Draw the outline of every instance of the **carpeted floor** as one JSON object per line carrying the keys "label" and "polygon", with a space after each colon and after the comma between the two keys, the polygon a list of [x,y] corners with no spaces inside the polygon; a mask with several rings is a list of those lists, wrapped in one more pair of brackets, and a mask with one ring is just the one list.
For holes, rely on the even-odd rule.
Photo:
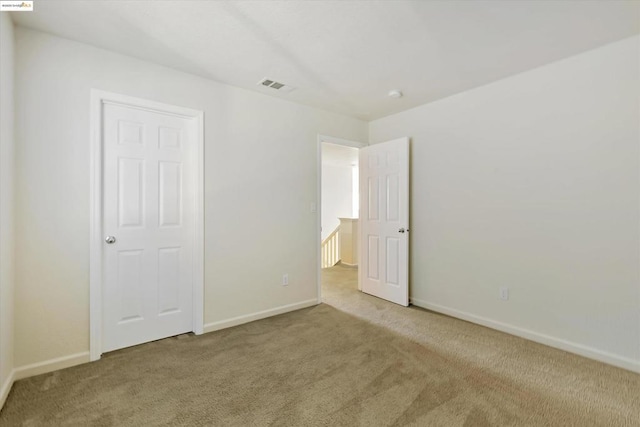
{"label": "carpeted floor", "polygon": [[326,304],[200,336],[186,335],[109,353],[99,361],[16,382],[0,416],[1,426],[79,425],[118,426],[182,425],[187,426],[384,426],[593,425],[640,425],[640,376],[462,321],[415,308],[402,308],[356,291],[355,269],[337,266],[323,272],[323,294]]}
{"label": "carpeted floor", "polygon": [[404,308],[357,291],[357,268],[339,265],[323,271],[323,302],[372,323],[390,330],[465,366],[497,380],[509,383],[524,396],[530,393],[562,406],[566,413],[576,412],[584,414],[586,421],[568,420],[532,417],[530,423],[524,421],[528,415],[523,412],[516,425],[528,424],[541,425],[577,425],[640,426],[640,375],[474,324],[415,307]]}

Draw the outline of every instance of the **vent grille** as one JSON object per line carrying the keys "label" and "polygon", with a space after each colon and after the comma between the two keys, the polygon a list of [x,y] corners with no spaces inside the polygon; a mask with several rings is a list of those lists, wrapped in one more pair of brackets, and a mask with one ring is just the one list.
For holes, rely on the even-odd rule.
{"label": "vent grille", "polygon": [[259,85],[265,86],[282,92],[290,92],[294,90],[295,88],[291,86],[276,81],[272,79],[266,78],[265,78],[258,82],[258,86]]}

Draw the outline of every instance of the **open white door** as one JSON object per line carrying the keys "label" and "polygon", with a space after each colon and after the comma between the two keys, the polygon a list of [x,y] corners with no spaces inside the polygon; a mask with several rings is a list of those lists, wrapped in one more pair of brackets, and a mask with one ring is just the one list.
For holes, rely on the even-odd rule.
{"label": "open white door", "polygon": [[409,192],[409,140],[407,137],[373,145],[360,149],[359,158],[360,182],[360,263],[359,276],[362,291],[404,306],[408,305]]}

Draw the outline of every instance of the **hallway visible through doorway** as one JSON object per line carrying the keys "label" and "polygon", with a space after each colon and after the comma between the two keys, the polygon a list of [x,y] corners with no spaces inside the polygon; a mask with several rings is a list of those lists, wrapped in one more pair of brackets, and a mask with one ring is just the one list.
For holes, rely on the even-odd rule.
{"label": "hallway visible through doorway", "polygon": [[359,171],[358,164],[359,148],[343,144],[340,140],[336,140],[329,138],[320,141],[321,167],[321,210],[320,214],[321,226],[321,281],[324,281],[325,272],[335,266],[340,265],[354,271],[355,285],[357,290],[358,241],[359,187]]}

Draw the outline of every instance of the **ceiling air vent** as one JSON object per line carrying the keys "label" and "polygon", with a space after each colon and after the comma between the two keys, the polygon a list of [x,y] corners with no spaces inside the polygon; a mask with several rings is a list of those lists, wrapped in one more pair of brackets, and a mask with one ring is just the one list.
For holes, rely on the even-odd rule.
{"label": "ceiling air vent", "polygon": [[290,92],[294,90],[295,88],[276,81],[272,79],[265,78],[258,82],[258,86],[259,85],[265,86],[282,92]]}

